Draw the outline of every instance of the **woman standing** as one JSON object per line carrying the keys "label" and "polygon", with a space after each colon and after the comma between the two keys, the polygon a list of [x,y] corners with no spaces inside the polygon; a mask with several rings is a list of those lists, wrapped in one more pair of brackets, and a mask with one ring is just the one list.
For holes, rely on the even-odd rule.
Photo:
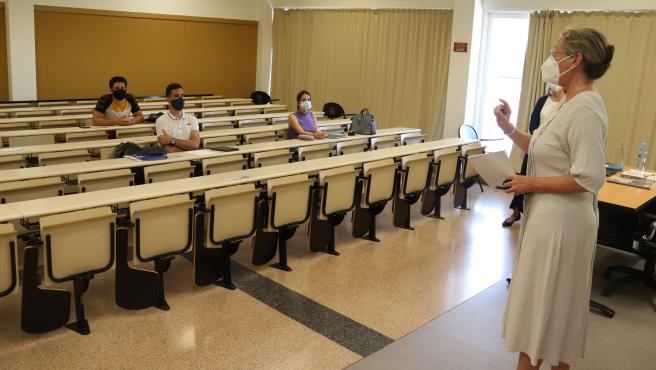
{"label": "woman standing", "polygon": [[[547,84],[547,95],[542,96],[537,100],[531,115],[528,128],[530,135],[539,127],[540,122],[545,122],[558,108],[565,98],[565,94],[562,88],[557,85]],[[521,193],[513,197],[509,207],[513,212],[502,224],[503,227],[509,227],[519,220],[523,211],[523,201],[524,197]],[[528,158],[526,153],[523,158],[520,174],[526,175],[527,162]]]}
{"label": "woman standing", "polygon": [[498,125],[528,156],[527,176],[515,175],[507,182],[508,192],[525,195],[525,222],[522,226],[504,320],[503,335],[507,351],[520,351],[517,369],[538,369],[544,360],[554,369],[569,369],[569,364],[582,357],[584,353],[592,270],[598,224],[597,193],[605,181],[604,154],[608,120],[605,105],[593,82],[607,71],[614,54],[614,46],[609,45],[604,35],[591,28],[566,28],[541,68],[544,81],[562,85],[568,97],[558,110],[532,134],[516,130],[509,121],[511,110],[505,101],[494,110]]}

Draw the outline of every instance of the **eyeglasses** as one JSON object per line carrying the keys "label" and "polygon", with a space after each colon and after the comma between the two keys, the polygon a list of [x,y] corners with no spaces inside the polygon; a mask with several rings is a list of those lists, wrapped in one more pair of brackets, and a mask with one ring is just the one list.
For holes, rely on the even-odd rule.
{"label": "eyeglasses", "polygon": [[549,54],[555,58],[555,54],[557,53],[562,54],[566,54],[560,51],[556,50],[554,50],[553,49],[549,51]]}

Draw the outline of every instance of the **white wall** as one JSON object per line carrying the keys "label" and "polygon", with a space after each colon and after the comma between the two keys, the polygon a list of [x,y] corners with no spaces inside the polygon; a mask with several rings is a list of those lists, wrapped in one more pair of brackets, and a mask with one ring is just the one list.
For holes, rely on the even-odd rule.
{"label": "white wall", "polygon": [[[476,28],[480,31],[480,27],[475,27],[473,20],[479,18],[482,10],[480,0],[460,0],[455,2],[454,6],[452,36],[452,42],[464,42],[468,44],[468,52],[455,52],[451,48],[448,83],[443,132],[442,137],[457,137],[459,126],[466,121],[468,86],[475,86],[475,80],[476,70],[469,68],[475,60],[472,55],[477,56],[478,52],[472,53],[472,46],[478,47],[478,40],[472,36],[476,35],[480,40],[480,35],[475,33]],[[474,99],[469,99],[471,104]]]}
{"label": "white wall", "polygon": [[271,36],[271,22],[272,10],[268,2],[263,0],[123,0],[17,0],[5,0],[7,33],[10,100],[27,100],[36,99],[36,69],[34,31],[34,5],[51,6],[105,10],[207,17],[259,21],[258,38],[256,88],[262,90],[269,91],[270,72],[271,68],[270,57],[272,47]]}

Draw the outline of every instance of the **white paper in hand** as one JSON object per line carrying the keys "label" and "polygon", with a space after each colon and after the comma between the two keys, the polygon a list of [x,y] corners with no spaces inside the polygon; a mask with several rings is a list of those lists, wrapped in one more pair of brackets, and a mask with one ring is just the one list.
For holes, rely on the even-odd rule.
{"label": "white paper in hand", "polygon": [[516,174],[505,151],[487,153],[468,157],[468,165],[473,165],[476,170],[479,174],[489,186],[495,189],[498,187],[504,187],[503,182],[510,177]]}

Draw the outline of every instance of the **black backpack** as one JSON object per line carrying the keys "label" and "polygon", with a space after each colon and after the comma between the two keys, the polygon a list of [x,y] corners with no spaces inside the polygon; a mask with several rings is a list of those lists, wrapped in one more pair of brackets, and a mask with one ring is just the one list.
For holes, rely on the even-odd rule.
{"label": "black backpack", "polygon": [[122,142],[115,148],[114,153],[114,158],[121,158],[124,156],[128,155],[132,155],[142,151],[142,148],[138,145],[132,142]]}

